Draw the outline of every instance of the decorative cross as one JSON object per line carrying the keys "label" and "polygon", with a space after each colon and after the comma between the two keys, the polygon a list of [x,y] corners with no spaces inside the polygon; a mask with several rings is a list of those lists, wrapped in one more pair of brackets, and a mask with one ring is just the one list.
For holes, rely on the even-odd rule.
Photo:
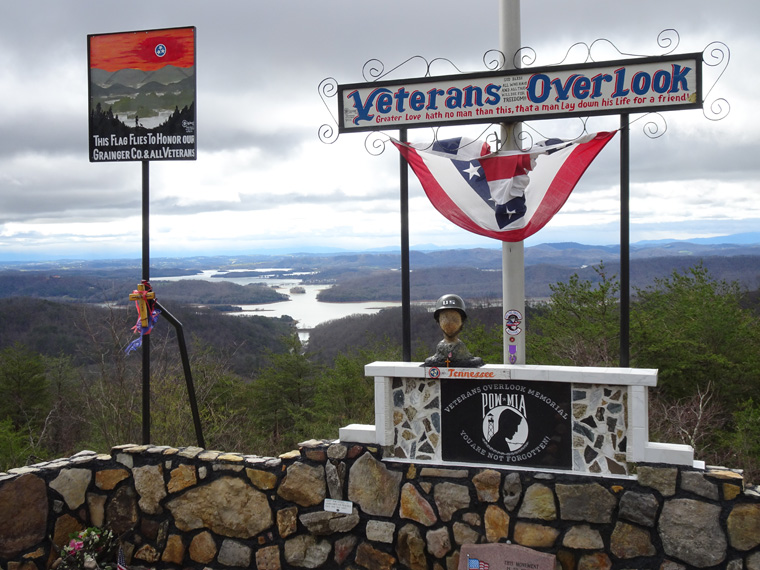
{"label": "decorative cross", "polygon": [[149,301],[155,300],[155,294],[147,283],[148,282],[139,283],[137,290],[133,291],[129,296],[129,300],[135,301],[142,326],[144,330],[149,327],[149,322],[151,311],[149,308]]}

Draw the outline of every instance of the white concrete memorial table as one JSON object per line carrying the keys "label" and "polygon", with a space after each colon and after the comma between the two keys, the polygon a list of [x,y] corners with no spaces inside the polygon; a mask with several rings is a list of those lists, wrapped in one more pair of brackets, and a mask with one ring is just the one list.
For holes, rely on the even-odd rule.
{"label": "white concrete memorial table", "polygon": [[577,473],[628,476],[631,463],[660,463],[704,467],[703,463],[694,461],[693,448],[685,445],[649,442],[648,388],[657,384],[657,370],[651,369],[518,365],[486,365],[480,368],[424,367],[422,363],[392,362],[375,362],[365,366],[365,375],[375,377],[375,425],[350,425],[340,429],[340,440],[384,446],[386,460],[555,470]]}

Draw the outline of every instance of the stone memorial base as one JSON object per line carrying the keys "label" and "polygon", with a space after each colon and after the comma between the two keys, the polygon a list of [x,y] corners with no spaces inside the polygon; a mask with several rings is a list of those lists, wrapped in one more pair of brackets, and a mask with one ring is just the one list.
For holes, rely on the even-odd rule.
{"label": "stone memorial base", "polygon": [[704,463],[694,460],[693,448],[685,445],[650,442],[648,423],[648,388],[657,384],[657,370],[647,369],[511,365],[487,365],[475,369],[424,367],[421,363],[375,362],[365,366],[366,375],[375,377],[375,425],[348,425],[340,430],[340,440],[382,445],[387,459],[467,465],[493,465],[514,468],[545,468],[577,473],[629,476],[635,463],[662,463],[704,468]]}

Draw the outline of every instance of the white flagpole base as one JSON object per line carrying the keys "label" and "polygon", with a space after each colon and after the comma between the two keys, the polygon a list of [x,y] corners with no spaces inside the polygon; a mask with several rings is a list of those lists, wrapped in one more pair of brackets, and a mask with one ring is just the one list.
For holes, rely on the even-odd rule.
{"label": "white flagpole base", "polygon": [[524,257],[524,242],[502,242],[502,254],[503,332],[504,364],[525,364],[525,310]]}

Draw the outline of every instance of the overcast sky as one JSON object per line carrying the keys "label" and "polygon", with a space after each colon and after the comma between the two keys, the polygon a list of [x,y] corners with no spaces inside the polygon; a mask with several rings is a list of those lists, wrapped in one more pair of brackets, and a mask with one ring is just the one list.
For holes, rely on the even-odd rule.
{"label": "overcast sky", "polygon": [[[254,253],[277,249],[342,248],[352,250],[400,245],[398,153],[390,146],[378,157],[365,150],[365,133],[343,134],[332,144],[321,143],[317,132],[322,124],[333,124],[336,100],[321,101],[317,86],[328,76],[340,83],[361,82],[364,62],[378,58],[388,70],[415,56],[448,59],[464,72],[486,71],[483,54],[499,47],[499,0],[390,0],[380,3],[351,0],[223,1],[166,0],[123,4],[51,0],[4,2],[0,12],[0,259],[141,257],[141,163],[89,163],[87,133],[87,35],[182,26],[197,26],[197,112],[198,160],[150,163],[151,257]],[[682,2],[641,0],[637,2],[533,0],[521,2],[521,44],[535,50],[535,66],[560,62],[574,43],[593,44],[594,60],[624,58],[611,45],[624,54],[665,55],[656,38],[663,29],[676,29],[681,39],[675,53],[703,52],[712,42],[724,42],[730,50],[729,66],[704,67],[705,104],[724,98],[731,110],[723,120],[711,120],[712,111],[675,111],[664,114],[666,134],[654,139],[645,136],[645,120],[634,114],[631,135],[631,239],[694,238],[760,230],[758,76],[760,4],[752,0]],[[526,244],[563,241],[610,245],[619,242],[619,137],[614,138],[588,171],[561,212]],[[498,242],[459,230],[434,210],[410,174],[410,244],[453,247],[498,246]],[[570,136],[581,128],[578,119],[531,123],[545,136]],[[421,77],[426,69],[418,58],[387,78]],[[617,116],[589,119],[590,131],[617,129]],[[583,61],[588,54],[582,46],[570,51],[568,63]],[[431,140],[430,129],[411,131],[411,140]],[[454,72],[442,61],[431,68],[434,75]]]}

